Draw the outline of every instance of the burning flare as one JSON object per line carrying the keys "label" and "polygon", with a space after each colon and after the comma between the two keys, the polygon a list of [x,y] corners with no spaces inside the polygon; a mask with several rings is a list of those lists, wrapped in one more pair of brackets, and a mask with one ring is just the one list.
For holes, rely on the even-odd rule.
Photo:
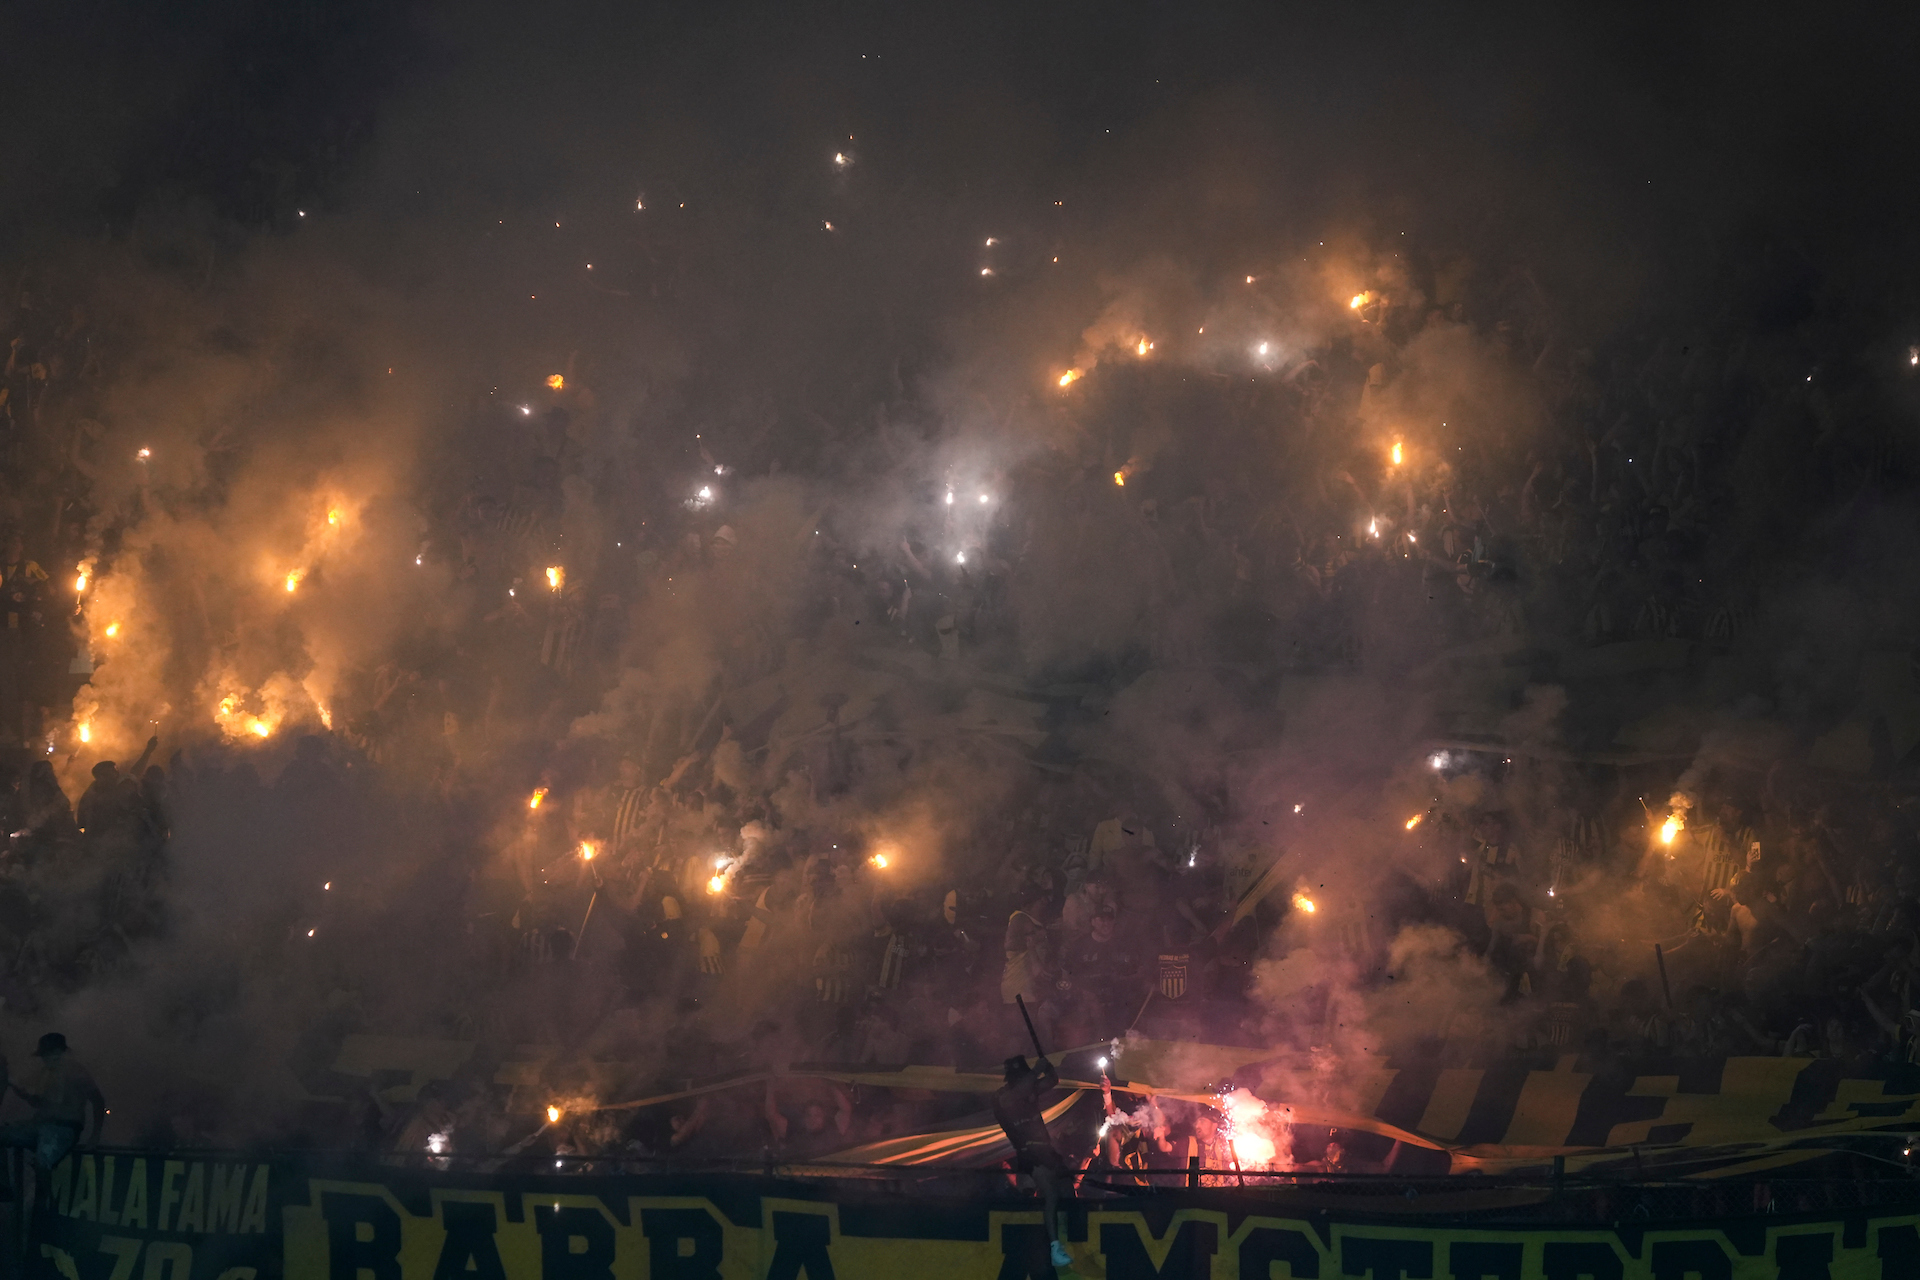
{"label": "burning flare", "polygon": [[305,570],[294,570],[287,574],[284,581],[285,590],[289,593],[295,592],[305,575]]}
{"label": "burning flare", "polygon": [[1078,369],[1071,369],[1059,376],[1057,386],[1064,388],[1069,386],[1083,376],[1082,371]]}
{"label": "burning flare", "polygon": [[114,638],[118,635],[120,628],[119,622],[111,622],[104,628],[104,635],[108,638]]}
{"label": "burning flare", "polygon": [[1316,904],[1303,893],[1297,893],[1292,897],[1292,905],[1296,909],[1312,915],[1317,911]]}
{"label": "burning flare", "polygon": [[81,743],[90,743],[91,739],[91,727],[89,723],[82,722],[78,727],[78,736]]}
{"label": "burning flare", "polygon": [[873,866],[880,869],[884,869],[889,866],[889,859],[887,854],[883,853],[874,853],[869,860]]}
{"label": "burning flare", "polygon": [[1144,358],[1153,348],[1153,344],[1144,337],[1138,340],[1135,349],[1138,356]]}
{"label": "burning flare", "polygon": [[719,894],[725,891],[727,884],[727,876],[723,873],[717,873],[711,877],[707,883],[707,889],[710,894]]}
{"label": "burning flare", "polygon": [[531,794],[528,804],[529,811],[538,810],[541,806],[548,794],[548,787],[539,787]]}
{"label": "burning flare", "polygon": [[556,391],[564,390],[566,383],[564,375],[558,373],[547,376],[546,385],[550,388]]}
{"label": "burning flare", "polygon": [[565,570],[563,566],[550,566],[544,571],[551,590],[558,592],[564,587],[565,579]]}
{"label": "burning flare", "polygon": [[548,1123],[557,1123],[561,1118],[563,1113],[562,1108],[557,1105],[549,1105],[546,1109],[546,1115]]}
{"label": "burning flare", "polygon": [[81,594],[86,591],[89,581],[89,566],[82,562],[77,568],[77,576],[75,584],[76,594]]}
{"label": "burning flare", "polygon": [[592,861],[598,853],[597,847],[593,841],[583,841],[580,846],[580,855],[584,861]]}
{"label": "burning flare", "polygon": [[1685,824],[1683,816],[1677,813],[1670,813],[1661,825],[1659,837],[1663,844],[1671,845],[1680,831],[1684,829]]}
{"label": "burning flare", "polygon": [[1423,813],[1416,814],[1406,820],[1404,825],[1406,829],[1410,831],[1417,827],[1422,821],[1425,815]]}
{"label": "burning flare", "polygon": [[1390,455],[1391,465],[1398,466],[1403,463],[1403,448],[1402,443],[1396,442],[1391,446]]}

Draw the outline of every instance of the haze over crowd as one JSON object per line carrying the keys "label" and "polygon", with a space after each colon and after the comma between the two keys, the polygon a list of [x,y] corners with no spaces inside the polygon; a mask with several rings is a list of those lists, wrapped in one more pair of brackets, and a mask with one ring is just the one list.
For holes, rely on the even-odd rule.
{"label": "haze over crowd", "polygon": [[[59,1025],[139,1125],[234,1141],[312,1124],[310,1085],[348,1033],[430,1036],[637,1064],[637,1083],[804,1059],[990,1062],[1023,1046],[1003,993],[1022,984],[1060,1045],[1121,1037],[1156,990],[1165,1033],[1351,1057],[1668,1049],[1904,1054],[1915,936],[1915,438],[1920,288],[1891,121],[1912,118],[1890,35],[1769,28],[1724,11],[1662,17],[1532,10],[1406,22],[1223,6],[1115,25],[1089,7],[953,13],[209,5],[15,14],[2,69],[21,110],[0,146],[0,331],[11,343],[0,404],[0,522],[22,541],[0,584],[29,583],[0,661],[0,725],[19,809],[0,902],[0,986],[9,1045]],[[82,834],[60,825],[40,761],[76,800],[103,759],[129,765],[154,735],[162,773],[114,791],[122,816]],[[1108,908],[1139,954],[1085,952],[1083,935]],[[1690,937],[1660,1002],[1651,945]],[[1166,993],[1162,957],[1188,957],[1194,1005]]]}

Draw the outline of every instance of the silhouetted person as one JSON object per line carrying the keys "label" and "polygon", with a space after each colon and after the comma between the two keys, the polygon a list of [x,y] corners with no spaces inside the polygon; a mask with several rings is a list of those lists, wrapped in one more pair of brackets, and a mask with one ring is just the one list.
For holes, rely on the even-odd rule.
{"label": "silhouetted person", "polygon": [[1058,1084],[1058,1076],[1050,1061],[1043,1057],[1032,1067],[1022,1055],[1004,1060],[1004,1085],[991,1096],[992,1111],[1013,1149],[1015,1173],[1028,1173],[1043,1197],[1044,1221],[1054,1267],[1070,1266],[1071,1260],[1058,1239],[1056,1217],[1060,1181],[1066,1174],[1066,1163],[1055,1146],[1043,1120],[1042,1099]]}
{"label": "silhouetted person", "polygon": [[31,1150],[36,1168],[43,1179],[85,1135],[88,1143],[98,1142],[106,1111],[103,1095],[87,1069],[69,1055],[66,1039],[62,1033],[50,1032],[41,1036],[34,1054],[42,1067],[30,1090],[13,1084],[14,1090],[35,1109],[30,1120],[0,1127],[0,1146]]}

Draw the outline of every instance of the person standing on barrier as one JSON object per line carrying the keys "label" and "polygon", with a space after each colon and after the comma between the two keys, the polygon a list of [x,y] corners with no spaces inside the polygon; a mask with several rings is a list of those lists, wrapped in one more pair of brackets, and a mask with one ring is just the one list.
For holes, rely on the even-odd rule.
{"label": "person standing on barrier", "polygon": [[1049,1241],[1051,1263],[1056,1267],[1070,1266],[1072,1261],[1058,1238],[1056,1215],[1061,1180],[1066,1176],[1067,1166],[1045,1125],[1041,1099],[1058,1084],[1057,1071],[1044,1056],[1032,1067],[1022,1055],[1006,1058],[1004,1065],[1004,1085],[991,1096],[992,1112],[1013,1148],[1015,1172],[1029,1174],[1043,1198],[1045,1230]]}
{"label": "person standing on barrier", "polygon": [[107,1109],[102,1094],[89,1071],[69,1055],[67,1041],[62,1033],[50,1032],[40,1037],[34,1055],[41,1062],[41,1072],[33,1090],[10,1086],[35,1109],[30,1120],[0,1127],[0,1146],[31,1150],[36,1168],[44,1176],[83,1139],[90,1145],[99,1139]]}

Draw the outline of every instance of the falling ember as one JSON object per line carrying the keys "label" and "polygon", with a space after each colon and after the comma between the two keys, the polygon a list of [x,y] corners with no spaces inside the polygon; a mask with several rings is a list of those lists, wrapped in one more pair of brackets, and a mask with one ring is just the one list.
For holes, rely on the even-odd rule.
{"label": "falling ember", "polygon": [[1081,371],[1077,369],[1072,369],[1059,376],[1056,384],[1063,388],[1069,386],[1083,376]]}
{"label": "falling ember", "polygon": [[546,380],[546,385],[550,388],[557,391],[564,389],[566,384],[564,375],[556,373],[548,376]]}
{"label": "falling ember", "polygon": [[557,1123],[561,1118],[563,1113],[561,1108],[557,1105],[549,1105],[546,1109],[546,1115],[548,1123]]}
{"label": "falling ember", "polygon": [[1404,825],[1406,829],[1410,831],[1417,827],[1422,821],[1425,815],[1423,814],[1416,814],[1406,820]]}
{"label": "falling ember", "polygon": [[545,571],[545,575],[551,590],[558,591],[563,588],[565,580],[565,569],[561,566],[548,566]]}
{"label": "falling ember", "polygon": [[1396,466],[1402,465],[1403,460],[1403,445],[1399,442],[1395,442],[1391,447],[1390,453],[1391,465]]}
{"label": "falling ember", "polygon": [[1684,820],[1682,816],[1676,813],[1668,816],[1663,823],[1660,829],[1660,839],[1663,844],[1671,845],[1677,835],[1684,827]]}
{"label": "falling ember", "polygon": [[1302,893],[1297,893],[1293,896],[1292,903],[1295,909],[1311,914],[1317,911],[1316,905],[1312,900]]}
{"label": "falling ember", "polygon": [[544,801],[548,794],[548,788],[540,787],[535,790],[530,797],[528,807],[530,811],[539,809]]}

